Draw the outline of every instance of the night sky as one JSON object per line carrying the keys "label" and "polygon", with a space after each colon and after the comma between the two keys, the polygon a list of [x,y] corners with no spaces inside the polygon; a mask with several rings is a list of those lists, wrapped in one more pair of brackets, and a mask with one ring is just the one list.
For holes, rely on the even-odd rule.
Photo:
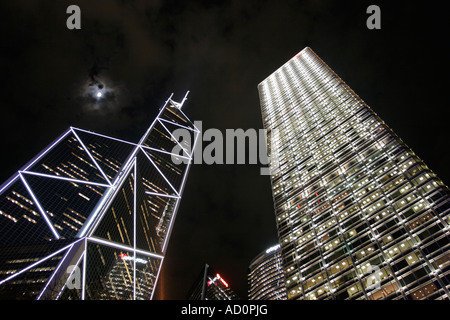
{"label": "night sky", "polygon": [[[448,13],[440,6],[441,2],[381,1],[279,1],[265,0],[217,1],[118,1],[9,0],[0,2],[0,66],[2,80],[0,100],[0,139],[1,156],[0,181],[4,181],[69,127],[73,126],[137,142],[171,93],[179,101],[191,90],[183,110],[192,120],[203,121],[203,129],[262,129],[262,122],[257,89],[259,83],[306,46],[310,47],[411,147],[446,184],[450,183],[450,171],[447,166],[450,135],[449,130]],[[269,177],[259,175],[260,165],[196,165],[191,168],[168,248],[155,299],[183,299],[205,263],[211,264],[243,299],[247,297],[247,269],[250,261],[262,251],[276,243],[277,239]],[[372,3],[381,7],[381,31],[366,28],[367,8]],[[74,3],[81,8],[81,30],[68,30],[66,8]],[[91,92],[91,83],[103,83],[107,92],[102,101],[96,104]]]}

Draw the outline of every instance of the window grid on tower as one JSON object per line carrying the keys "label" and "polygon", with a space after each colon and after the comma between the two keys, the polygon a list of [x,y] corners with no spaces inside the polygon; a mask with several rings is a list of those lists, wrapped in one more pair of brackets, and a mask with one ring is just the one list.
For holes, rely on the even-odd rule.
{"label": "window grid on tower", "polygon": [[282,251],[288,299],[449,299],[449,190],[442,182],[342,80],[310,49],[306,48],[258,85],[263,122],[268,134],[271,179],[279,239]]}

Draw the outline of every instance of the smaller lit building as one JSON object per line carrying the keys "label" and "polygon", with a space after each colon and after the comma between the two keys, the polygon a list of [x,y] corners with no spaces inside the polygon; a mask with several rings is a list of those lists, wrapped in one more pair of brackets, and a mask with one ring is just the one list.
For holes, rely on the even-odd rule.
{"label": "smaller lit building", "polygon": [[287,299],[281,255],[280,245],[275,245],[260,253],[256,258],[251,261],[248,272],[248,294],[249,300],[285,300]]}
{"label": "smaller lit building", "polygon": [[194,286],[190,290],[187,297],[187,300],[238,300],[239,298],[233,291],[230,287],[228,283],[220,274],[216,272],[206,263],[196,280]]}

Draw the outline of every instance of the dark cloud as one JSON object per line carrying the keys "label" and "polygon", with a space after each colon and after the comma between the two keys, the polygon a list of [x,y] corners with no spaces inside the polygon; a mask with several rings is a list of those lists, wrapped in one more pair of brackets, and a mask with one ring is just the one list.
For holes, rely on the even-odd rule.
{"label": "dark cloud", "polygon": [[[0,3],[1,66],[3,83],[0,99],[0,124],[1,146],[6,155],[2,157],[1,177],[3,181],[71,125],[122,138],[137,141],[154,118],[157,110],[172,92],[180,99],[190,90],[184,110],[193,120],[202,120],[204,129],[263,128],[256,85],[307,45],[311,48],[356,91],[445,181],[450,182],[450,173],[447,168],[448,111],[446,98],[448,62],[443,44],[448,36],[447,16],[431,2],[423,3],[377,1],[382,10],[382,30],[368,30],[365,25],[369,1],[274,1],[270,0],[222,1],[83,1],[17,0]],[[259,166],[233,165],[194,165],[190,173],[164,264],[162,285],[158,288],[164,298],[183,298],[205,261],[220,270],[242,297],[246,297],[246,269],[250,260],[276,240],[275,221],[268,177],[259,175]],[[81,8],[82,30],[68,30],[66,8],[74,3]],[[101,100],[94,97],[97,84],[103,84],[104,95]]]}

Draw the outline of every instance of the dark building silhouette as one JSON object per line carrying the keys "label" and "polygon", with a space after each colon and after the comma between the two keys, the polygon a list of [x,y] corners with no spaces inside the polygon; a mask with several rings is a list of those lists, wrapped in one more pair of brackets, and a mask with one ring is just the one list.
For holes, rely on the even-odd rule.
{"label": "dark building silhouette", "polygon": [[193,286],[188,293],[187,300],[238,300],[239,298],[230,287],[228,283],[220,274],[216,272],[207,264],[205,264],[204,268],[203,268]]}

